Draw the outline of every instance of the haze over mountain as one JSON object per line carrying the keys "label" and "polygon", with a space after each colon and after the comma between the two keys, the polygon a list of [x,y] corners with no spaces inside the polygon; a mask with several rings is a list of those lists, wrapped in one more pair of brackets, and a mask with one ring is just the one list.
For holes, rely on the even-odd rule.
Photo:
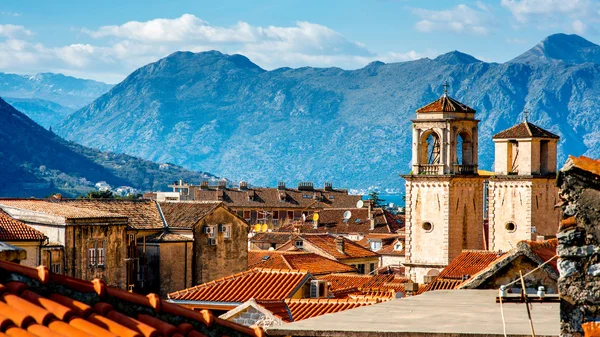
{"label": "haze over mountain", "polygon": [[161,189],[175,179],[194,180],[214,178],[212,175],[189,171],[173,165],[161,169],[158,164],[121,154],[107,153],[85,147],[62,139],[58,136],[41,127],[0,98],[0,172],[0,197],[42,197],[59,192],[67,196],[77,196],[95,188],[94,184],[100,181],[105,181],[114,187],[123,186],[130,186],[144,191]]}
{"label": "haze over mountain", "polygon": [[337,68],[281,68],[266,72],[242,55],[225,55],[215,51],[199,53],[179,52],[138,69],[107,93],[67,118],[60,125],[58,133],[71,140],[102,149],[125,153],[160,162],[173,162],[192,169],[200,169],[236,180],[243,179],[255,184],[274,185],[279,179],[290,182],[302,180],[332,181],[337,185],[362,188],[378,184],[385,187],[402,187],[399,174],[410,171],[411,122],[417,108],[438,98],[443,93],[442,84],[448,80],[450,95],[476,109],[480,125],[480,169],[490,169],[493,164],[492,135],[521,121],[523,109],[531,110],[530,121],[562,136],[558,158],[562,163],[568,154],[600,156],[600,123],[597,113],[600,109],[600,62],[597,58],[599,47],[576,35],[557,34],[549,37],[527,52],[504,64],[482,62],[469,55],[454,51],[435,58],[388,64],[374,62],[361,69],[348,71]]}
{"label": "haze over mountain", "polygon": [[74,111],[88,104],[111,89],[112,85],[91,80],[81,79],[54,73],[42,73],[35,75],[23,75],[0,73],[0,96],[38,123],[46,128],[57,125],[59,121]]}

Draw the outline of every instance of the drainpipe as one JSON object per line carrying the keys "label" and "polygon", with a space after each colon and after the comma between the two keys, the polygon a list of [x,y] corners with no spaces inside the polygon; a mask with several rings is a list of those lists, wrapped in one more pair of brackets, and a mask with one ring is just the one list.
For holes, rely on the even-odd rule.
{"label": "drainpipe", "polygon": [[186,289],[187,287],[187,250],[188,244],[187,240],[184,244],[184,284],[183,289]]}

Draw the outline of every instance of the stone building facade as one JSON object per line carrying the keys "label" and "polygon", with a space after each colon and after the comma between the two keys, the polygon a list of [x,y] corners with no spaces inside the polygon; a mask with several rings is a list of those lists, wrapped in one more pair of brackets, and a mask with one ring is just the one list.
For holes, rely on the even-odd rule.
{"label": "stone building facade", "polygon": [[413,120],[412,163],[412,173],[404,176],[406,183],[406,259],[407,275],[417,282],[423,282],[425,275],[434,276],[465,249],[482,249],[484,245],[483,224],[483,177],[478,174],[478,122],[475,118],[475,110],[453,99],[445,93],[441,98],[417,110],[417,118]]}
{"label": "stone building facade", "polygon": [[558,185],[560,189],[562,219],[557,237],[559,242],[557,253],[559,257],[558,266],[560,273],[559,283],[561,322],[561,336],[582,336],[585,330],[587,336],[594,336],[598,334],[600,315],[600,304],[599,300],[600,284],[600,263],[598,252],[600,252],[600,231],[598,225],[600,218],[600,161],[582,157],[570,157],[565,165],[560,171],[558,177]]}
{"label": "stone building facade", "polygon": [[507,251],[515,247],[518,242],[524,240],[535,240],[538,236],[551,237],[555,235],[556,229],[555,225],[560,219],[560,211],[554,207],[558,201],[558,190],[556,186],[556,161],[558,136],[525,121],[494,136],[493,140],[495,144],[495,175],[489,179],[489,205],[488,209],[489,229],[489,249]]}

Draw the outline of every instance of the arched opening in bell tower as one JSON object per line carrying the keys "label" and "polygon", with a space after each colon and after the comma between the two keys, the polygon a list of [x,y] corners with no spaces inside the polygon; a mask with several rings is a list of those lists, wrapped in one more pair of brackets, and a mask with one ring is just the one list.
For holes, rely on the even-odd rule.
{"label": "arched opening in bell tower", "polygon": [[421,154],[420,152],[421,160],[421,164],[434,165],[440,164],[441,160],[440,152],[441,150],[440,137],[434,130],[429,130],[424,132],[421,138]]}
{"label": "arched opening in bell tower", "polygon": [[464,130],[457,134],[455,150],[455,164],[460,165],[466,165],[473,166],[473,142],[471,134]]}

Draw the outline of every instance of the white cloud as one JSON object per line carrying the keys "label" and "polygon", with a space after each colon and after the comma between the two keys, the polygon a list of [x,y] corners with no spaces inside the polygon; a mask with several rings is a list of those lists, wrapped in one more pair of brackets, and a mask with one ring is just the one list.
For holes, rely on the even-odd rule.
{"label": "white cloud", "polygon": [[460,4],[453,8],[444,10],[432,10],[417,8],[412,12],[422,19],[413,26],[417,30],[423,32],[441,31],[446,30],[461,33],[470,33],[480,35],[488,34],[491,21],[490,9],[484,4],[477,1],[476,6],[480,9],[474,9],[464,4]]}
{"label": "white cloud", "polygon": [[521,45],[529,43],[528,42],[527,40],[518,38],[508,38],[508,36],[505,40],[506,43],[513,44],[517,44]]}
{"label": "white cloud", "polygon": [[501,5],[509,10],[518,21],[523,22],[527,22],[532,17],[542,15],[542,16],[563,15],[584,15],[588,9],[595,5],[589,0],[501,0]]}
{"label": "white cloud", "polygon": [[[43,71],[61,72],[70,75],[116,83],[138,68],[180,50],[197,52],[215,49],[228,54],[241,53],[263,68],[270,69],[287,66],[291,67],[312,66],[322,67],[335,66],[350,69],[360,68],[375,60],[390,62],[406,61],[434,55],[433,52],[400,51],[378,54],[371,51],[362,43],[350,41],[340,33],[326,26],[303,21],[287,27],[272,26],[262,27],[241,22],[229,27],[214,26],[190,14],[185,14],[178,18],[170,19],[156,19],[143,22],[127,22],[121,25],[104,26],[94,30],[86,29],[82,30],[88,37],[86,43],[76,43],[54,47],[49,47],[33,42],[33,33],[21,26],[8,27],[3,31],[0,25],[0,71],[6,71],[30,74]],[[19,38],[8,37],[22,34]]]}
{"label": "white cloud", "polygon": [[587,28],[585,24],[580,20],[577,19],[572,22],[572,29],[576,34],[583,35],[586,31]]}
{"label": "white cloud", "polygon": [[24,36],[28,36],[32,35],[32,32],[24,27],[24,26],[8,24],[0,24],[0,36],[12,38],[15,37]]}

